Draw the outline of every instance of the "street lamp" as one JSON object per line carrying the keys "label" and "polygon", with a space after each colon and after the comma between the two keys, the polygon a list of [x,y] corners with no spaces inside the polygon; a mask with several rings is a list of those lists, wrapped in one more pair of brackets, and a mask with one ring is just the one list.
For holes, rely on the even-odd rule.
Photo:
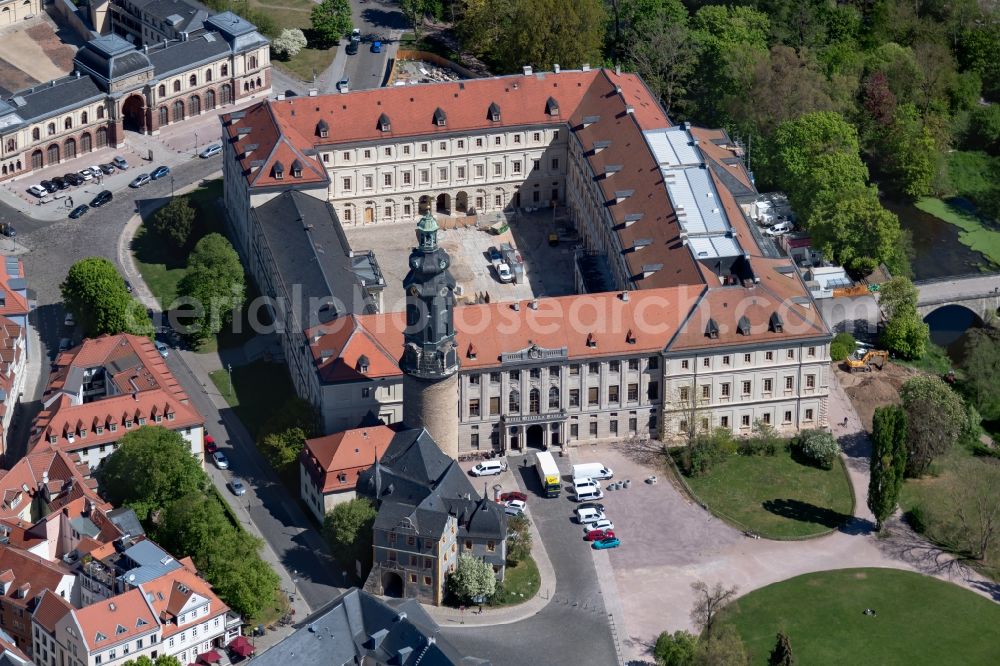
{"label": "street lamp", "polygon": [[232,367],[231,363],[227,363],[227,368],[229,384],[229,392],[231,396],[233,394],[232,375]]}
{"label": "street lamp", "polygon": [[194,132],[195,139],[194,150],[194,156],[197,157],[198,153],[198,133]]}

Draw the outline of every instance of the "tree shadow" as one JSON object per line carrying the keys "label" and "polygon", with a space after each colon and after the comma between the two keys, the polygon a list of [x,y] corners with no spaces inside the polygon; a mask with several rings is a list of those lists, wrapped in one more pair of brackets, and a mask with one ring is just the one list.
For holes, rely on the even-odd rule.
{"label": "tree shadow", "polygon": [[367,8],[362,11],[362,18],[365,22],[377,27],[392,30],[404,30],[409,27],[409,23],[403,14],[398,11],[388,11],[383,9]]}
{"label": "tree shadow", "polygon": [[827,508],[817,506],[810,503],[794,499],[773,499],[762,502],[762,507],[773,514],[801,522],[809,522],[831,528],[836,528],[843,525],[853,517]]}
{"label": "tree shadow", "polygon": [[615,449],[634,462],[644,466],[659,467],[664,464],[667,453],[662,442],[651,438],[630,437],[612,445]]}
{"label": "tree shadow", "polygon": [[1000,584],[987,580],[967,564],[967,560],[945,550],[942,546],[931,541],[919,534],[897,515],[891,518],[886,524],[880,537],[873,542],[887,556],[908,564],[922,574],[946,577],[965,581],[970,586],[988,593],[996,600],[1000,602]]}
{"label": "tree shadow", "polygon": [[870,458],[871,450],[871,442],[868,433],[863,430],[844,434],[836,437],[841,449],[849,458],[856,459],[863,459],[866,461]]}

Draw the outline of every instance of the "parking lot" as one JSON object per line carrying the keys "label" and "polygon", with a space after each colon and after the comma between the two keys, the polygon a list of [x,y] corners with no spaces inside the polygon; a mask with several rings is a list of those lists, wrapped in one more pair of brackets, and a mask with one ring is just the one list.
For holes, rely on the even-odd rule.
{"label": "parking lot", "polygon": [[[573,293],[573,248],[568,244],[548,245],[548,234],[555,229],[549,212],[512,216],[509,230],[499,235],[491,234],[484,219],[477,228],[474,217],[464,221],[471,226],[448,228],[448,218],[438,219],[444,228],[439,237],[439,243],[451,256],[450,270],[461,289],[465,303],[475,302],[478,296],[488,296],[491,301],[526,300],[535,297],[564,295]],[[406,301],[401,282],[408,271],[407,259],[415,243],[414,233],[409,225],[394,224],[345,227],[345,232],[354,251],[374,250],[386,281],[384,308],[387,312],[404,310]],[[490,247],[498,247],[503,243],[509,243],[519,251],[523,261],[525,279],[521,284],[501,282],[489,262],[488,251]]]}

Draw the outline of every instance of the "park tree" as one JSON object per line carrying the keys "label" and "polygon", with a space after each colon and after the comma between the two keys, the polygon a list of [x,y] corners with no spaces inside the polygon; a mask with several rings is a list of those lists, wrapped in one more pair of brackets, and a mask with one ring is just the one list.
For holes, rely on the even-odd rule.
{"label": "park tree", "polygon": [[[661,101],[668,116],[672,111],[675,103],[687,95],[689,83],[698,65],[701,45],[687,25],[685,9],[675,0],[671,0],[666,7],[658,7],[649,15],[641,18],[630,14],[628,26],[642,26],[642,35],[634,35],[626,40],[628,60],[650,89]],[[644,3],[633,0],[627,4],[631,10]],[[678,20],[678,5],[683,15],[683,20]]]}
{"label": "park tree", "polygon": [[352,27],[351,9],[349,0],[323,0],[312,8],[310,17],[313,30],[322,43],[329,45],[337,44],[341,38],[349,33]]}
{"label": "park tree", "polygon": [[431,13],[436,3],[432,0],[399,0],[400,9],[409,22],[413,27],[415,36],[419,38],[421,29],[427,15]]}
{"label": "park tree", "polygon": [[307,46],[307,40],[301,29],[297,28],[285,28],[277,38],[272,41],[271,46],[272,51],[280,58],[287,59],[295,57],[301,50]]}
{"label": "park tree", "polygon": [[690,666],[694,663],[698,642],[697,637],[686,631],[677,631],[672,634],[664,631],[658,636],[652,651],[658,666]]}
{"label": "park tree", "polygon": [[937,150],[934,139],[917,110],[912,104],[898,106],[892,121],[879,139],[874,151],[880,170],[888,177],[890,186],[910,199],[915,199],[930,193],[932,181],[936,173],[937,157]]}
{"label": "park tree", "polygon": [[854,352],[857,346],[855,338],[851,333],[846,332],[842,332],[833,337],[830,348],[830,357],[835,362],[839,362],[844,360]]}
{"label": "park tree", "polygon": [[958,552],[991,567],[997,563],[989,557],[995,554],[995,547],[1000,536],[1000,494],[996,491],[1000,483],[1000,466],[988,464],[976,459],[964,459],[955,476],[961,481],[951,485],[945,508],[946,514],[954,517],[948,540]]}
{"label": "park tree", "polygon": [[155,666],[155,662],[148,656],[142,655],[135,659],[130,659],[125,662],[122,666]]}
{"label": "park tree", "polygon": [[459,556],[457,567],[448,577],[447,585],[450,592],[463,602],[471,603],[492,597],[496,591],[496,577],[491,565],[484,560],[471,555],[463,554]]}
{"label": "park tree", "polygon": [[720,627],[711,634],[706,634],[705,638],[699,641],[694,663],[697,666],[746,666],[749,662],[749,656],[738,632],[732,625],[727,624]]}
{"label": "park tree", "polygon": [[182,666],[182,665],[178,658],[174,656],[170,655],[163,654],[158,656],[154,661],[155,666]]}
{"label": "park tree", "polygon": [[258,448],[274,469],[280,473],[285,474],[295,471],[299,457],[304,447],[306,435],[300,428],[291,428],[283,431],[270,433],[261,438]]}
{"label": "park tree", "polygon": [[808,430],[800,434],[796,441],[796,448],[800,455],[813,464],[824,469],[831,469],[836,458],[840,452],[840,447],[832,434],[824,430]]}
{"label": "park tree", "polygon": [[787,634],[783,632],[778,632],[775,645],[769,656],[768,666],[793,666],[797,663],[793,654],[789,638]]}
{"label": "park tree", "polygon": [[857,185],[853,189],[841,190],[827,190],[818,197],[809,196],[816,204],[807,220],[807,227],[811,235],[813,244],[828,258],[859,274],[866,275],[883,262],[893,267],[906,259],[900,256],[902,233],[898,217],[881,205],[873,188]]}
{"label": "park tree", "polygon": [[185,333],[197,343],[217,334],[232,321],[233,312],[241,307],[245,298],[245,276],[238,255],[228,240],[219,234],[209,234],[200,240],[190,255],[188,269],[178,284],[178,295],[186,305],[193,309],[185,326]]}
{"label": "park tree", "polygon": [[530,522],[527,516],[523,514],[508,517],[507,524],[507,559],[513,562],[519,562],[530,556],[532,545],[532,535],[530,529]]}
{"label": "park tree", "polygon": [[967,331],[962,351],[962,367],[965,377],[963,384],[964,393],[985,420],[1000,420],[1000,364],[1000,330],[993,328],[972,328]]}
{"label": "park tree", "polygon": [[501,72],[516,72],[524,65],[532,65],[539,69],[550,70],[555,63],[567,68],[579,68],[582,64],[600,62],[606,22],[602,0],[511,0],[509,20],[504,22],[505,31],[492,46],[491,53]]}
{"label": "park tree", "polygon": [[130,333],[143,336],[151,336],[153,332],[152,323],[145,311],[129,293],[119,272],[111,262],[101,257],[90,257],[76,262],[70,268],[66,278],[60,286],[62,298],[68,310],[74,314],[77,321],[82,327],[86,336],[95,337],[106,334]]}
{"label": "park tree", "polygon": [[907,452],[906,477],[917,477],[923,475],[934,458],[943,454],[957,441],[967,420],[966,412],[961,398],[939,377],[928,375],[920,375],[909,380],[901,387],[900,394],[906,415],[908,448]]}
{"label": "park tree", "polygon": [[662,27],[666,23],[686,26],[688,22],[688,10],[680,0],[610,0],[607,2],[608,22],[606,51],[613,62],[620,62],[628,53],[637,41],[649,39],[657,28]]}
{"label": "park tree", "polygon": [[118,448],[104,460],[96,474],[102,496],[115,506],[126,505],[132,508],[141,520],[146,520],[152,513],[162,510],[177,498],[187,493],[199,492],[207,485],[207,477],[198,460],[191,452],[190,444],[177,432],[158,426],[147,425],[123,435]]}
{"label": "park tree", "polygon": [[261,425],[259,436],[265,436],[272,433],[281,433],[288,430],[297,429],[301,431],[307,439],[314,437],[320,434],[318,423],[319,418],[316,409],[309,401],[296,396],[288,399]]}
{"label": "park tree", "polygon": [[887,320],[881,339],[884,346],[895,353],[905,358],[919,358],[924,355],[929,338],[929,326],[922,321],[917,310],[918,290],[907,277],[897,276],[882,284],[879,290],[879,305]]}
{"label": "park tree", "polygon": [[711,637],[719,612],[735,598],[739,589],[735,586],[727,588],[720,582],[716,583],[714,587],[709,587],[704,581],[696,581],[690,585],[696,596],[695,604],[691,613],[691,617],[695,625],[703,631],[706,637]]}
{"label": "park tree", "polygon": [[359,562],[363,573],[371,566],[373,526],[378,512],[368,498],[359,497],[348,501],[338,504],[325,516],[322,529],[323,534],[330,545],[334,557],[343,565],[352,567]]}
{"label": "park tree", "polygon": [[905,473],[907,453],[907,420],[905,411],[897,405],[876,408],[874,413],[870,462],[870,475],[867,500],[867,505],[875,517],[876,530],[881,530],[887,518],[893,514],[899,499]]}
{"label": "park tree", "polygon": [[188,196],[179,196],[172,199],[164,206],[158,209],[153,215],[151,222],[151,228],[157,236],[175,250],[179,250],[185,248],[189,242],[197,214],[197,210],[191,206]]}

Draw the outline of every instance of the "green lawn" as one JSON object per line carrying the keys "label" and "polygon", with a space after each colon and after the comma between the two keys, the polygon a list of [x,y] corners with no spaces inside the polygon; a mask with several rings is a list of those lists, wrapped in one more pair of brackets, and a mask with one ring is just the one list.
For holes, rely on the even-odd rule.
{"label": "green lawn", "polygon": [[507,563],[503,588],[503,593],[496,596],[490,605],[494,607],[518,605],[534,597],[538,592],[540,585],[540,577],[537,566],[532,557],[528,555],[526,559],[514,565]]}
{"label": "green lawn", "polygon": [[318,77],[330,66],[336,53],[335,47],[328,49],[305,47],[296,56],[286,61],[274,59],[273,63],[282,69],[286,70],[305,83],[312,83],[314,75]]}
{"label": "green lawn", "polygon": [[852,499],[849,484],[838,460],[830,471],[796,462],[788,451],[781,450],[774,456],[749,456],[733,455],[701,476],[686,478],[687,483],[710,508],[768,538],[804,537],[823,533],[844,523],[853,513]]}
{"label": "green lawn", "polygon": [[257,361],[243,366],[234,366],[232,370],[232,387],[230,387],[227,369],[218,370],[211,373],[211,379],[223,397],[255,439],[260,429],[274,415],[274,410],[296,396],[285,364]]}
{"label": "green lawn", "polygon": [[959,241],[970,248],[985,255],[992,263],[1000,265],[1000,229],[987,225],[976,216],[969,213],[936,198],[922,198],[916,203],[916,207],[959,228]]}
{"label": "green lawn", "polygon": [[[902,665],[983,664],[996,663],[1000,648],[1000,634],[996,631],[1000,618],[1000,605],[952,584],[914,573],[888,569],[847,569],[803,575],[759,589],[739,599],[724,611],[722,621],[732,623],[740,633],[755,665],[766,665],[778,631],[787,632],[797,663],[807,665]],[[876,617],[863,615],[865,608],[875,609]]]}
{"label": "green lawn", "polygon": [[907,360],[899,358],[893,360],[893,362],[930,374],[940,376],[945,374],[954,369],[954,365],[944,348],[928,341],[926,354],[922,358],[913,360]]}

